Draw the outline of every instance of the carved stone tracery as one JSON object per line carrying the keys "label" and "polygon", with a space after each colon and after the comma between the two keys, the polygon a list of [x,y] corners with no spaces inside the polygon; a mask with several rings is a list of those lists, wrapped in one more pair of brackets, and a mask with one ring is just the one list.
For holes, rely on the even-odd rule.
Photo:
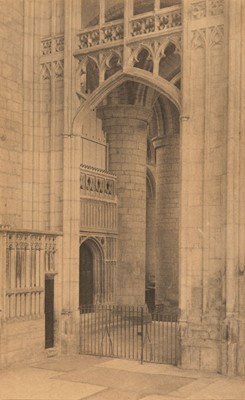
{"label": "carved stone tracery", "polygon": [[62,37],[55,38],[55,46],[54,51],[56,52],[60,52],[64,51],[64,36],[60,36]]}
{"label": "carved stone tracery", "polygon": [[50,62],[46,62],[48,63],[41,64],[41,76],[42,80],[50,80],[51,78],[51,64]]}
{"label": "carved stone tracery", "polygon": [[100,42],[99,37],[99,30],[97,29],[95,30],[83,33],[79,35],[79,41],[78,45],[79,49],[84,49],[99,45]]}
{"label": "carved stone tracery", "polygon": [[50,39],[46,39],[48,40],[43,40],[41,44],[41,55],[43,56],[50,55],[52,51],[52,40]]}
{"label": "carved stone tracery", "polygon": [[173,11],[161,13],[155,16],[151,16],[143,17],[137,19],[130,22],[130,35],[133,37],[143,35],[160,31],[167,30],[180,27],[182,22],[181,11],[182,10],[178,9]]}
{"label": "carved stone tracery", "polygon": [[206,1],[199,1],[191,4],[191,14],[193,19],[200,19],[206,17]]}
{"label": "carved stone tracery", "polygon": [[5,315],[6,319],[13,318],[36,318],[42,315],[44,311],[43,307],[44,303],[44,271],[55,272],[55,260],[54,255],[56,251],[56,235],[41,233],[30,231],[26,232],[14,231],[10,231],[6,233],[6,304]]}
{"label": "carved stone tracery", "polygon": [[96,171],[90,168],[88,170],[87,168],[83,166],[80,175],[80,189],[84,191],[93,192],[100,194],[103,194],[107,196],[115,196],[116,192],[115,183],[116,181],[116,177],[101,170]]}
{"label": "carved stone tracery", "polygon": [[56,36],[51,38],[43,39],[41,41],[41,56],[49,56],[56,53],[63,52],[64,50],[64,36],[62,35],[58,36]]}
{"label": "carved stone tracery", "polygon": [[205,48],[206,44],[206,30],[204,29],[199,29],[201,30],[196,30],[192,32],[192,36],[191,40],[192,48],[196,49],[199,48]]}
{"label": "carved stone tracery", "polygon": [[209,30],[209,43],[210,47],[212,47],[216,45],[219,45],[224,43],[224,27],[223,25],[219,25],[219,26],[210,27]]}
{"label": "carved stone tracery", "polygon": [[59,60],[54,62],[54,73],[55,79],[63,79],[64,75],[64,60]]}
{"label": "carved stone tracery", "polygon": [[[172,54],[181,54],[181,34],[176,33],[171,35],[165,36],[161,38],[149,39],[139,43],[134,43],[129,45],[131,52],[128,61],[128,66],[134,66],[139,62],[139,58],[141,51],[145,49],[148,53],[147,60],[151,60],[153,65],[153,73],[160,75],[159,74],[159,64],[160,60],[167,57],[165,52],[169,45],[173,44]],[[141,69],[145,69],[144,67]]]}
{"label": "carved stone tracery", "polygon": [[224,0],[209,0],[209,14],[213,16],[215,16],[220,15],[224,13]]}
{"label": "carved stone tracery", "polygon": [[117,41],[123,39],[124,33],[124,25],[122,24],[119,24],[103,28],[101,31],[101,43],[107,43]]}

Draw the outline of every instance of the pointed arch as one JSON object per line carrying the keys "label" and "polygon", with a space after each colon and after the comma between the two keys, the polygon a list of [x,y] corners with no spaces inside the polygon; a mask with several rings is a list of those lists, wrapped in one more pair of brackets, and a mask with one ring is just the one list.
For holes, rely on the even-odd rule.
{"label": "pointed arch", "polygon": [[96,304],[103,302],[104,296],[104,286],[103,282],[104,278],[103,276],[104,270],[104,252],[101,244],[97,238],[92,236],[88,236],[81,239],[79,252],[80,256],[79,269],[79,306],[85,305]]}
{"label": "pointed arch", "polygon": [[157,77],[153,77],[151,73],[133,67],[127,69],[123,71],[119,71],[103,83],[88,96],[86,101],[81,105],[76,114],[73,121],[72,126],[72,134],[77,135],[81,135],[81,128],[83,119],[87,111],[93,109],[107,97],[110,92],[119,86],[123,83],[127,81],[131,81],[140,83],[150,87],[169,99],[177,108],[180,112],[181,106],[181,101],[180,92],[178,88],[168,81],[162,78]]}
{"label": "pointed arch", "polygon": [[149,46],[145,43],[140,43],[138,47],[133,49],[132,52],[132,53],[129,59],[129,65],[130,67],[134,66],[135,62],[139,62],[139,57],[140,53],[144,50],[146,50],[151,58],[153,58],[153,52],[151,46]]}

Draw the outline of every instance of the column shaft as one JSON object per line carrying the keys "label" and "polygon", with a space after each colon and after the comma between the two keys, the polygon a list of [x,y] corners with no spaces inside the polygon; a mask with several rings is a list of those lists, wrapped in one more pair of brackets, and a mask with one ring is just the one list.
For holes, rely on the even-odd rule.
{"label": "column shaft", "polygon": [[156,193],[156,256],[157,260],[156,275],[156,304],[165,304],[165,307],[172,311],[178,309],[178,278],[179,236],[179,144],[179,135],[166,136],[161,138],[157,138],[154,142],[156,149],[156,174],[157,178]]}
{"label": "column shaft", "polygon": [[103,121],[103,128],[106,133],[109,146],[109,170],[117,176],[118,208],[118,257],[117,280],[117,298],[119,303],[128,304],[136,304],[141,305],[145,303],[145,262],[146,240],[146,148],[148,124],[148,119],[151,114],[150,110],[145,109],[141,107],[129,106],[105,106],[98,110],[97,114]]}

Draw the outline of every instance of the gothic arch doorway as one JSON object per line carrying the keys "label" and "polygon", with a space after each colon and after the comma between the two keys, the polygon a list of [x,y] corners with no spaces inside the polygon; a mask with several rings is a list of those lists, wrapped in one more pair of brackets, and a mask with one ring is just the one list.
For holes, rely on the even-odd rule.
{"label": "gothic arch doorway", "polygon": [[79,305],[86,305],[93,304],[93,255],[91,250],[88,244],[85,241],[80,247],[80,260],[79,283]]}
{"label": "gothic arch doorway", "polygon": [[103,285],[103,254],[97,243],[93,239],[89,238],[84,241],[80,246],[79,263],[79,306],[101,303],[102,299]]}

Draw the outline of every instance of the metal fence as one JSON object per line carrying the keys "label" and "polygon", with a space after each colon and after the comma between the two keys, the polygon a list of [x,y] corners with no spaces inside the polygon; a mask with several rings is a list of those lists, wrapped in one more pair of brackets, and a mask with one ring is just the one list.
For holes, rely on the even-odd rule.
{"label": "metal fence", "polygon": [[164,309],[157,307],[150,313],[144,307],[101,305],[93,305],[89,306],[82,306],[80,309],[80,353],[102,356],[128,359],[158,363],[163,363],[176,365],[178,360],[178,327],[177,316],[164,313]]}

